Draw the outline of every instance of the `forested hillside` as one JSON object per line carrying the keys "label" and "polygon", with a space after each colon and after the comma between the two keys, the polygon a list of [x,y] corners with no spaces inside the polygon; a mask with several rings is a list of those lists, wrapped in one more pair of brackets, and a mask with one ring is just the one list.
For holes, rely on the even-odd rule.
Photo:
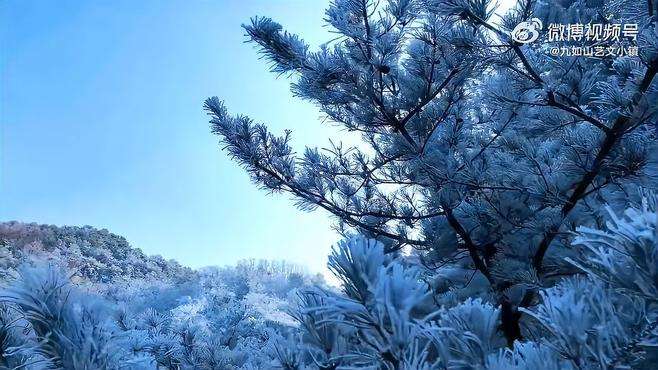
{"label": "forested hillside", "polygon": [[42,225],[31,223],[5,222],[0,224],[0,242],[3,247],[0,251],[0,266],[5,274],[15,269],[22,263],[37,259],[45,261],[51,260],[78,273],[81,277],[95,283],[137,280],[166,281],[184,281],[194,278],[196,274],[190,269],[182,266],[175,261],[168,261],[159,256],[147,256],[139,249],[131,247],[126,239],[104,229],[99,230],[89,226],[80,227],[70,226],[58,227],[51,225]]}
{"label": "forested hillside", "polygon": [[[658,358],[658,307],[658,235],[657,197],[650,195],[642,203],[620,215],[610,213],[611,219],[603,229],[580,228],[572,245],[574,254],[566,260],[579,271],[549,287],[540,287],[541,303],[531,309],[524,309],[524,339],[509,348],[500,334],[502,310],[489,302],[491,295],[477,292],[485,282],[465,275],[462,286],[445,284],[449,276],[433,282],[431,273],[405,255],[386,253],[383,243],[355,236],[336,245],[329,259],[329,267],[341,283],[342,292],[327,287],[319,276],[309,276],[302,268],[281,262],[245,261],[233,267],[213,267],[194,272],[171,262],[132,278],[121,276],[101,282],[70,266],[87,266],[75,259],[88,260],[80,254],[47,253],[38,240],[48,234],[50,246],[74,248],[77,242],[86,243],[86,248],[102,251],[109,245],[121,244],[126,255],[140,255],[138,266],[150,259],[128,246],[123,238],[88,227],[83,228],[6,224],[3,266],[14,266],[4,272],[0,293],[0,369],[335,369],[371,366],[380,361],[384,368],[413,369],[461,368],[502,370],[513,369],[604,369],[612,366],[652,370]],[[184,271],[186,278],[175,278],[164,271]],[[456,279],[461,273],[454,269],[442,272]]]}
{"label": "forested hillside", "polygon": [[289,263],[248,260],[231,267],[209,267],[196,271],[160,257],[147,256],[129,244],[123,237],[91,227],[66,227],[8,222],[0,225],[2,271],[0,297],[0,369],[214,369],[269,368],[276,364],[277,343],[298,331],[297,324],[287,312],[295,307],[297,291],[315,285],[323,285],[322,277],[310,275],[301,267]]}

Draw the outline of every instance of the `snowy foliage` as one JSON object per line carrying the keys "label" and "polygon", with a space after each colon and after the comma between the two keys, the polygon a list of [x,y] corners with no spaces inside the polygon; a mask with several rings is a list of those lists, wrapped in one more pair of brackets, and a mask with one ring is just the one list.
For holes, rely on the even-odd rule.
{"label": "snowy foliage", "polygon": [[[573,248],[578,248],[585,244],[580,265],[584,273],[565,278],[557,285],[539,290],[539,305],[521,309],[525,316],[524,339],[508,347],[501,326],[501,309],[479,298],[448,305],[431,299],[428,285],[417,267],[409,264],[402,258],[385,258],[382,243],[358,237],[340,244],[330,258],[330,266],[341,265],[340,269],[333,269],[344,284],[342,294],[319,289],[305,290],[295,316],[306,334],[288,347],[295,348],[297,363],[325,368],[378,367],[397,369],[446,368],[519,369],[606,369],[615,366],[621,368],[651,369],[658,357],[658,295],[644,291],[658,287],[658,280],[642,280],[648,272],[645,256],[658,253],[655,200],[646,199],[639,208],[630,208],[622,219],[614,215],[606,230],[580,229]],[[624,277],[632,270],[635,281],[613,279],[619,268],[618,262],[603,264],[597,256],[624,251]],[[300,349],[306,350],[306,357],[299,357]]]}
{"label": "snowy foliage", "polygon": [[[334,140],[328,148],[307,148],[302,155],[293,152],[290,131],[279,136],[245,116],[232,116],[217,97],[206,100],[212,132],[219,136],[230,156],[243,166],[258,185],[270,191],[291,193],[302,210],[322,209],[332,214],[344,239],[331,251],[328,267],[342,285],[337,291],[292,265],[248,260],[232,268],[208,268],[197,272],[131,248],[124,239],[103,230],[5,223],[1,225],[0,368],[15,369],[510,369],[654,369],[658,359],[658,247],[656,182],[658,97],[658,9],[655,1],[521,1],[499,20],[488,0],[333,0],[324,18],[337,37],[315,49],[269,18],[257,17],[243,28],[276,73],[293,78],[292,93],[317,105],[328,121],[362,137],[362,145],[349,148]],[[516,43],[509,34],[516,25],[536,18],[547,23],[637,23],[639,56],[588,58],[549,55],[546,33],[530,44]]]}
{"label": "snowy foliage", "polygon": [[[269,18],[257,17],[244,27],[249,41],[256,45],[275,73],[291,77],[293,94],[316,105],[329,122],[363,138],[361,144],[351,148],[333,139],[326,148],[307,148],[302,154],[293,152],[291,131],[278,135],[243,115],[233,116],[216,96],[205,101],[213,134],[218,135],[228,154],[248,172],[254,182],[268,191],[290,193],[302,210],[321,209],[331,214],[345,239],[331,255],[329,267],[343,285],[342,295],[319,288],[304,292],[295,316],[306,333],[279,346],[280,362],[289,368],[452,368],[580,369],[622,367],[650,368],[656,341],[656,268],[655,199],[644,189],[656,189],[658,98],[658,12],[655,1],[522,1],[501,17],[494,15],[495,4],[487,0],[334,0],[327,9],[325,19],[335,36],[316,49]],[[550,54],[547,31],[533,43],[519,44],[509,35],[516,25],[537,18],[544,24],[638,24],[638,40],[625,42],[638,47],[638,56],[573,57]]]}
{"label": "snowy foliage", "polygon": [[[321,277],[309,275],[302,267],[287,263],[249,260],[232,267],[216,267],[193,271],[168,261],[164,268],[156,268],[141,275],[110,276],[99,280],[96,275],[86,275],[88,255],[76,253],[48,253],[45,259],[43,239],[60,248],[73,245],[68,243],[87,243],[86,248],[100,253],[117,241],[122,241],[122,252],[127,256],[142,257],[121,261],[124,271],[133,271],[145,261],[160,260],[144,256],[118,236],[89,228],[25,227],[20,224],[11,224],[13,233],[4,232],[5,242],[11,241],[12,256],[21,256],[5,260],[16,268],[1,279],[0,294],[0,369],[253,369],[270,368],[277,364],[276,347],[288,337],[299,333],[298,325],[288,313],[298,290],[323,285]],[[179,277],[167,276],[171,271],[180,271]]]}
{"label": "snowy foliage", "polygon": [[79,227],[58,227],[50,225],[29,224],[17,222],[0,223],[0,279],[16,270],[18,266],[24,263],[50,261],[76,272],[77,278],[96,283],[127,281],[133,282],[137,280],[152,281],[184,281],[192,278],[195,274],[191,269],[180,266],[176,261],[167,261],[159,256],[146,256],[141,250],[131,247],[125,238],[111,233],[106,230],[99,230],[89,226]]}
{"label": "snowy foliage", "polygon": [[[540,291],[538,304],[522,309],[525,335],[509,348],[501,327],[502,308],[489,298],[448,299],[432,293],[431,272],[403,254],[385,253],[384,243],[356,235],[336,245],[330,257],[329,266],[341,283],[341,291],[333,290],[295,265],[247,260],[234,267],[203,269],[191,281],[146,286],[139,279],[135,288],[118,283],[114,290],[93,288],[97,284],[74,279],[52,260],[50,265],[21,264],[16,275],[5,280],[0,295],[0,368],[53,369],[261,369],[268,368],[313,369],[379,368],[394,369],[587,369],[622,368],[651,369],[658,357],[658,281],[650,258],[658,253],[656,197],[649,193],[642,203],[625,211],[623,216],[612,214],[605,229],[580,228],[572,246],[575,252],[568,260],[582,271]],[[616,258],[602,258],[619,253]]]}

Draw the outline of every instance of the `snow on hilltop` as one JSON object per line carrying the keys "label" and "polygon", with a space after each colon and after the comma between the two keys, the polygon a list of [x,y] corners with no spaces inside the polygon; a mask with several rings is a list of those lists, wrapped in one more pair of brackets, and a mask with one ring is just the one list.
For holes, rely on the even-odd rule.
{"label": "snow on hilltop", "polygon": [[297,306],[297,292],[322,284],[321,276],[310,276],[303,267],[288,263],[250,260],[240,262],[235,266],[215,267],[193,270],[158,256],[147,256],[120,236],[91,227],[62,227],[14,222],[0,223],[0,364],[0,368],[49,369],[125,369],[172,369],[240,369],[271,368],[276,361],[278,345],[291,336],[300,334],[297,322],[288,313]]}
{"label": "snow on hilltop", "polygon": [[8,274],[15,270],[21,263],[40,260],[55,263],[78,274],[86,280],[95,283],[103,283],[136,280],[181,282],[191,279],[196,273],[189,268],[181,266],[177,261],[167,260],[160,256],[147,256],[140,249],[132,247],[124,237],[112,233],[105,229],[99,229],[89,226],[78,227],[74,226],[65,226],[61,227],[12,221],[0,223],[0,274]]}

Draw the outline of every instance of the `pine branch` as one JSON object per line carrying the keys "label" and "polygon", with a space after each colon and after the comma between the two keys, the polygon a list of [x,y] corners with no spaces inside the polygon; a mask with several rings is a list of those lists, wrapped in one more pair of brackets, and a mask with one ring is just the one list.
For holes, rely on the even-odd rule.
{"label": "pine branch", "polygon": [[[551,243],[558,234],[563,222],[575,207],[579,201],[583,199],[588,189],[604,166],[604,162],[610,153],[625,133],[625,129],[630,122],[630,118],[626,116],[619,116],[606,134],[595,159],[590,169],[586,172],[575,186],[571,195],[563,205],[561,211],[561,219],[557,224],[548,229],[540,243],[533,257],[533,265],[536,270],[542,272],[542,263],[546,253]],[[658,60],[655,60],[648,68],[632,100],[632,106],[636,106],[649,87],[655,76],[658,71]]]}

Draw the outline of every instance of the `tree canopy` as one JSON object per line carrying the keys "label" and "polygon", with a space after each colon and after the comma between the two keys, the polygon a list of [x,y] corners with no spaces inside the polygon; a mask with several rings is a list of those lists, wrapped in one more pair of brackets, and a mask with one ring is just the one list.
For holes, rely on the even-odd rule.
{"label": "tree canopy", "polygon": [[[606,207],[618,212],[642,201],[646,189],[656,187],[649,163],[655,150],[658,92],[655,76],[658,71],[658,23],[653,1],[521,1],[499,18],[492,2],[481,0],[335,0],[328,7],[325,20],[335,36],[315,49],[268,17],[256,17],[244,26],[248,40],[257,46],[274,73],[289,76],[294,96],[314,103],[330,122],[362,138],[362,144],[350,148],[333,139],[326,148],[308,148],[302,153],[293,153],[291,131],[278,135],[243,115],[232,116],[218,97],[206,100],[212,132],[218,135],[230,156],[243,166],[257,184],[270,191],[291,193],[300,209],[329,211],[345,238],[357,233],[381,246],[384,256],[365,248],[357,258],[351,248],[343,248],[330,264],[343,280],[346,295],[372,309],[361,290],[384,289],[385,281],[365,282],[353,263],[386,267],[388,257],[419,270],[408,275],[392,266],[385,274],[406,281],[425,281],[436,304],[425,313],[430,314],[475,304],[501,321],[486,327],[499,333],[510,348],[532,334],[524,321],[531,317],[543,322],[540,312],[552,295],[586,290],[580,281],[562,279],[582,275],[572,244],[577,226],[603,228],[610,217]],[[533,43],[515,41],[512,32],[522,22],[550,25],[620,25],[629,31],[613,45],[637,48],[637,55],[569,56],[550,52],[557,44],[543,31]],[[370,342],[381,362],[398,368],[405,354],[391,355],[393,343]],[[391,325],[419,319],[408,311],[409,318],[380,318]],[[584,40],[579,44],[573,41],[566,46],[602,46]],[[389,294],[416,294],[400,286]],[[395,302],[388,302],[376,310],[392,311]],[[374,266],[366,275],[373,279],[379,272]]]}

